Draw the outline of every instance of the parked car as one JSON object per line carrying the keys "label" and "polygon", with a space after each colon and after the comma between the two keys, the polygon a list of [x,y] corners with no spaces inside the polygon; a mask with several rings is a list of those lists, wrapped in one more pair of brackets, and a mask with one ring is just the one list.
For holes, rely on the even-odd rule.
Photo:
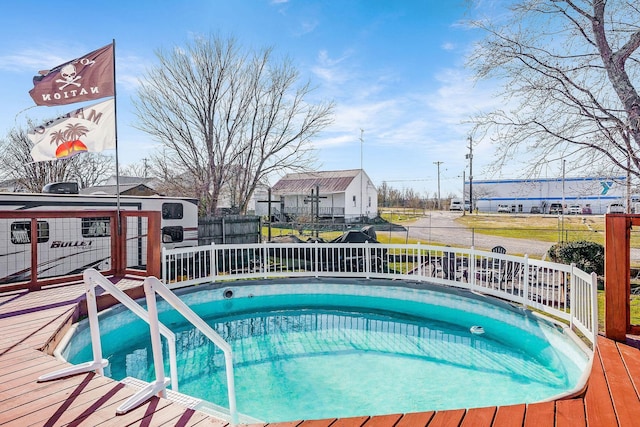
{"label": "parked car", "polygon": [[537,214],[541,213],[540,207],[538,206],[532,206],[530,209],[530,213],[533,214]]}
{"label": "parked car", "polygon": [[452,211],[456,210],[459,211],[463,211],[464,207],[462,202],[461,200],[453,199],[452,201],[451,199],[449,210]]}
{"label": "parked car", "polygon": [[607,208],[606,213],[610,214],[619,213],[626,213],[626,210],[623,204],[619,203],[610,203]]}
{"label": "parked car", "polygon": [[587,206],[582,207],[582,211],[581,211],[583,215],[588,215],[592,214],[592,210],[590,206],[589,205],[585,205]]}
{"label": "parked car", "polygon": [[564,212],[563,205],[560,203],[551,203],[549,209],[549,214],[563,214]]}
{"label": "parked car", "polygon": [[497,212],[500,213],[511,213],[511,209],[509,205],[505,204],[498,204]]}
{"label": "parked car", "polygon": [[578,215],[582,213],[582,208],[580,205],[576,204],[573,204],[569,206],[568,210],[568,214],[573,215]]}

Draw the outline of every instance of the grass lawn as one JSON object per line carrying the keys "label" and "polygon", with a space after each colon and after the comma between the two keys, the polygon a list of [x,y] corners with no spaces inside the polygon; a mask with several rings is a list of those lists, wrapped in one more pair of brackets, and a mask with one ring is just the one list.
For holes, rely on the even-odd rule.
{"label": "grass lawn", "polygon": [[[586,240],[604,244],[604,218],[600,216],[585,216],[565,215],[564,218],[541,215],[507,215],[485,214],[472,214],[458,217],[455,221],[461,226],[474,229],[477,233],[497,236],[519,238],[533,238],[540,241],[555,242],[562,240]],[[561,239],[563,233],[565,238]]]}
{"label": "grass lawn", "polygon": [[[640,295],[630,295],[630,321],[631,325],[640,325]],[[599,329],[602,333],[604,330],[604,312],[605,298],[604,291],[598,290],[598,311]]]}

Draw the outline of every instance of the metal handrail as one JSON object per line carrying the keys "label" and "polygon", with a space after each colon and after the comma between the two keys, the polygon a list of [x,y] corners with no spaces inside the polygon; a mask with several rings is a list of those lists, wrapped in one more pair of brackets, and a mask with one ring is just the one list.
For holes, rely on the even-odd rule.
{"label": "metal handrail", "polygon": [[[172,390],[178,391],[176,342],[175,334],[164,325],[157,320],[157,313],[153,317],[125,293],[108,280],[97,270],[91,268],[84,271],[83,275],[84,283],[87,294],[87,307],[93,354],[93,361],[71,366],[39,377],[38,382],[49,381],[77,374],[96,371],[103,376],[103,368],[109,364],[108,360],[102,358],[102,353],[95,288],[96,283],[139,317],[167,339],[169,347],[170,371]],[[135,408],[156,394],[166,397],[166,387],[169,383],[169,379],[164,379],[164,365],[156,363],[156,354],[160,354],[160,361],[162,361],[162,348],[159,339],[156,343],[152,342],[152,350],[154,354],[154,362],[156,366],[156,381],[136,393],[116,409],[117,414],[123,414]]]}
{"label": "metal handrail", "polygon": [[[233,365],[233,355],[231,347],[228,343],[182,301],[163,283],[155,277],[151,276],[144,279],[144,286],[150,317],[157,319],[157,310],[155,298],[156,293],[163,297],[167,302],[224,352],[229,404],[229,409],[231,417],[231,421],[234,426],[238,423]],[[159,340],[159,334],[157,330],[152,330],[152,340]],[[152,327],[157,322],[151,322]]]}

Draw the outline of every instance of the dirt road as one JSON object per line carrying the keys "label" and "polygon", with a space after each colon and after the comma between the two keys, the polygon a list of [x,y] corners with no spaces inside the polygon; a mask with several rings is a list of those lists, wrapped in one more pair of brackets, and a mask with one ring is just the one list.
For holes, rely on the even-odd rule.
{"label": "dirt road", "polygon": [[495,246],[500,245],[506,248],[508,254],[517,254],[522,255],[527,254],[536,258],[542,257],[553,243],[533,240],[492,236],[476,233],[457,224],[454,220],[462,214],[460,212],[434,211],[419,219],[404,226],[408,229],[408,237],[418,239],[427,243],[438,243],[469,247],[473,245],[476,249],[489,250]]}

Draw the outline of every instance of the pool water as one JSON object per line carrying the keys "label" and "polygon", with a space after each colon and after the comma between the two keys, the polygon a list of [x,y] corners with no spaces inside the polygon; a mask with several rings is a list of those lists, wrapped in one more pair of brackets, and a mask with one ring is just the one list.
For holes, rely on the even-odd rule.
{"label": "pool water", "polygon": [[[371,415],[528,403],[553,398],[576,389],[588,364],[588,355],[562,329],[519,308],[478,295],[434,287],[380,286],[317,283],[288,285],[248,285],[222,288],[210,287],[180,296],[233,347],[238,412],[268,422]],[[226,377],[223,353],[203,335],[165,304],[161,304],[161,321],[177,334],[179,391],[228,408]],[[103,351],[110,362],[108,375],[117,380],[130,376],[152,382],[154,373],[148,326],[126,310],[114,309],[100,317]],[[63,354],[73,364],[92,359],[88,328],[81,325]],[[482,326],[484,335],[470,332],[472,326]],[[224,292],[231,289],[234,297],[225,299]]]}

